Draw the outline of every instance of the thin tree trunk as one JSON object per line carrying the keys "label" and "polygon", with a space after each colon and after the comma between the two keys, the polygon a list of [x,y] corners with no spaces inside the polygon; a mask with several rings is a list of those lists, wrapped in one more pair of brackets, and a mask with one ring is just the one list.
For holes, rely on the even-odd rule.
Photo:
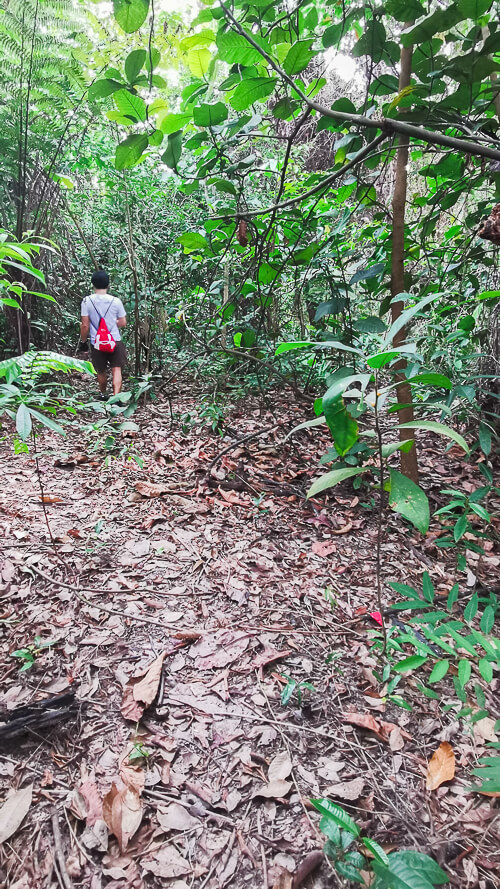
{"label": "thin tree trunk", "polygon": [[[392,247],[391,292],[393,298],[405,290],[404,283],[405,214],[407,193],[407,169],[409,153],[409,139],[405,134],[398,137],[398,147],[396,161],[395,184],[392,205]],[[398,418],[401,423],[414,421],[411,386],[406,382],[403,374],[398,374],[397,398],[399,403],[409,405],[398,412]],[[414,444],[408,453],[401,452],[400,461],[401,473],[418,484],[418,465],[416,448]],[[401,54],[401,64],[399,82],[399,92],[410,84],[413,47],[402,47]],[[400,316],[404,308],[404,303],[400,301],[391,304],[392,322]],[[407,335],[406,328],[402,328],[393,339],[395,348],[404,343]],[[400,442],[414,438],[414,431],[410,429],[399,429]],[[397,365],[397,370],[403,370],[406,366],[406,361],[402,360]]]}

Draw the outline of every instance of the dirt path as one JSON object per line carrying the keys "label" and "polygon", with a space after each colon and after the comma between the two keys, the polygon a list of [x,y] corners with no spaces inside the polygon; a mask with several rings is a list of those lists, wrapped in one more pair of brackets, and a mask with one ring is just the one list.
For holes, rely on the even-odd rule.
{"label": "dirt path", "polygon": [[[389,849],[408,845],[431,853],[449,871],[456,886],[498,887],[494,850],[498,816],[494,801],[469,792],[470,768],[485,746],[478,733],[469,736],[451,713],[445,717],[437,701],[420,697],[411,712],[380,696],[377,661],[368,645],[377,625],[365,613],[375,609],[374,563],[375,519],[366,493],[355,495],[347,485],[329,505],[304,503],[303,494],[327,445],[326,436],[304,432],[296,444],[283,444],[282,428],[229,452],[206,477],[210,460],[232,440],[198,425],[171,428],[167,406],[161,403],[134,416],[142,430],[126,439],[126,452],[118,457],[91,450],[92,436],[42,437],[39,462],[51,543],[32,454],[15,457],[3,443],[1,645],[3,679],[0,697],[0,717],[50,696],[76,693],[76,703],[46,727],[26,718],[27,732],[0,742],[1,797],[33,783],[32,800],[22,826],[1,848],[4,885],[20,889],[76,885],[92,889],[158,886],[201,889],[229,886],[286,888],[299,867],[317,865],[323,842],[309,799],[326,795],[348,809],[367,834]],[[430,564],[438,591],[448,591],[454,580],[449,564],[415,533],[401,533],[401,520],[392,516],[384,548],[384,574],[388,579],[418,584]],[[452,739],[457,758],[456,780],[430,795],[424,782],[427,763],[440,741]],[[229,425],[240,437],[276,422],[248,400],[231,414]],[[462,471],[458,457],[436,459],[429,451],[429,490],[443,488]],[[341,885],[325,859],[301,884],[309,889]],[[34,666],[20,673],[24,660],[10,655],[33,644],[38,649]],[[416,681],[407,679],[407,698],[412,699]],[[289,408],[290,425],[304,418]]]}

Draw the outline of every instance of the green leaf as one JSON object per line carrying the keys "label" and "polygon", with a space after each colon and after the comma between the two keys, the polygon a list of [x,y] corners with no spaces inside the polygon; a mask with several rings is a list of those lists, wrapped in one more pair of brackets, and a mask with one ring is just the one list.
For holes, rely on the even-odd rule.
{"label": "green leaf", "polygon": [[251,77],[240,82],[236,88],[230,101],[233,108],[237,111],[242,111],[249,107],[252,103],[263,101],[269,97],[273,92],[276,84],[276,78],[258,77]]}
{"label": "green leaf", "polygon": [[370,838],[362,836],[360,838],[365,847],[371,852],[375,860],[385,865],[389,864],[389,857],[383,849],[377,842]]}
{"label": "green leaf", "polygon": [[225,121],[228,116],[228,111],[226,106],[221,101],[213,104],[202,104],[194,108],[193,116],[194,122],[197,126],[204,127],[210,127],[218,125]]}
{"label": "green leaf", "polygon": [[407,382],[411,385],[419,384],[422,385],[431,385],[450,390],[453,384],[444,374],[427,372],[429,373],[421,373],[409,378]]}
{"label": "green leaf", "polygon": [[439,885],[448,882],[448,876],[433,859],[423,853],[408,851],[394,852],[389,855],[389,863],[388,868],[378,862],[373,863],[373,871],[383,879],[382,886],[392,889],[431,889],[435,885]]}
{"label": "green leaf", "polygon": [[429,503],[427,497],[421,488],[397,470],[390,469],[390,491],[389,500],[390,506],[413,524],[422,534],[426,533],[429,527],[430,518]]}
{"label": "green leaf", "polygon": [[287,54],[283,63],[283,67],[286,73],[290,76],[295,75],[303,71],[308,65],[311,60],[317,53],[311,51],[312,39],[307,39],[298,41],[292,45]]}
{"label": "green leaf", "polygon": [[426,662],[428,659],[428,655],[412,655],[394,664],[393,669],[397,672],[405,672],[416,669]]}
{"label": "green leaf", "polygon": [[359,883],[364,885],[364,880],[357,868],[347,862],[338,859],[334,864],[335,869],[341,876],[350,881]]}
{"label": "green leaf", "polygon": [[458,543],[463,536],[466,532],[469,526],[469,523],[466,515],[462,515],[457,521],[453,529],[453,535],[455,543]]}
{"label": "green leaf", "polygon": [[149,7],[149,0],[113,0],[113,7],[115,19],[122,29],[127,33],[132,33],[138,30],[147,18]]}
{"label": "green leaf", "polygon": [[418,0],[387,0],[385,7],[387,13],[400,22],[408,22],[413,21],[426,14],[426,10]]}
{"label": "green leaf", "polygon": [[178,162],[181,156],[182,150],[182,131],[173,133],[168,136],[168,143],[167,148],[162,157],[162,159],[169,168],[176,170]]}
{"label": "green leaf", "polygon": [[483,678],[487,683],[491,683],[493,679],[493,667],[491,662],[485,656],[479,660],[478,664],[478,668],[480,673]]}
{"label": "green leaf", "polygon": [[311,347],[315,344],[311,342],[292,342],[288,343],[283,343],[278,346],[275,352],[276,356],[288,351],[305,348]]}
{"label": "green leaf", "polygon": [[158,65],[161,59],[161,52],[157,49],[155,47],[151,47],[147,52],[146,56],[145,65],[146,71],[150,74],[152,69],[154,70]]}
{"label": "green leaf", "polygon": [[386,32],[382,23],[377,19],[373,19],[367,22],[365,30],[359,39],[354,45],[351,51],[353,57],[358,58],[364,55],[369,55],[375,63],[380,62],[383,58],[386,41]]}
{"label": "green leaf", "polygon": [[458,666],[458,678],[461,686],[465,687],[470,678],[472,669],[470,661],[466,659],[460,659]]}
{"label": "green leaf", "polygon": [[16,430],[20,438],[24,441],[30,436],[32,429],[32,421],[30,411],[24,403],[21,403],[18,408],[16,414]]}
{"label": "green leaf", "polygon": [[464,438],[458,433],[456,431],[445,425],[434,421],[424,420],[422,421],[413,421],[400,424],[398,428],[409,428],[430,430],[449,438],[454,441],[464,450],[467,455],[471,452]]}
{"label": "green leaf", "polygon": [[131,117],[137,121],[145,121],[147,115],[146,104],[141,97],[132,93],[125,89],[121,89],[114,93],[113,98],[118,110],[123,114]]}
{"label": "green leaf", "polygon": [[378,263],[359,270],[353,274],[350,280],[350,285],[376,277],[384,273],[386,265],[385,263]]}
{"label": "green leaf", "polygon": [[[238,64],[244,66],[248,66],[263,62],[263,58],[259,51],[250,44],[243,35],[235,33],[234,31],[229,30],[218,32],[216,40],[219,58],[229,64]],[[271,53],[271,47],[268,42],[257,35],[252,34],[252,39],[256,41],[266,52]]]}
{"label": "green leaf", "polygon": [[[384,339],[384,344],[388,346],[392,344],[395,336],[401,330],[408,325],[409,321],[433,301],[437,299],[437,294],[433,294],[427,296],[408,308],[403,310],[397,319],[391,325]],[[392,299],[391,303],[394,304],[402,301],[406,298],[415,298],[410,294],[402,292]]]}
{"label": "green leaf", "polygon": [[487,456],[491,453],[492,445],[492,433],[490,428],[485,423],[481,422],[479,426],[479,442],[482,452]]}
{"label": "green leaf", "polygon": [[329,398],[327,392],[322,401],[324,414],[328,426],[333,438],[335,449],[340,456],[344,456],[358,439],[358,424],[352,417],[347,410],[345,404],[340,396]]}
{"label": "green leaf", "polygon": [[199,79],[203,78],[208,71],[212,58],[210,50],[205,47],[199,47],[197,48],[192,48],[187,54],[187,63],[192,75]]}
{"label": "green leaf", "polygon": [[480,622],[480,628],[483,633],[489,634],[493,628],[495,620],[495,611],[492,605],[488,605],[485,609]]}
{"label": "green leaf", "polygon": [[435,595],[434,587],[431,579],[427,571],[424,571],[423,576],[423,595],[425,600],[431,604],[433,604]]}
{"label": "green leaf", "polygon": [[273,116],[277,119],[286,120],[290,118],[300,106],[298,103],[293,101],[289,97],[284,97],[275,104],[272,110]]}
{"label": "green leaf", "polygon": [[464,610],[464,619],[468,622],[472,621],[478,612],[479,604],[478,594],[474,593]]}
{"label": "green leaf", "polygon": [[448,660],[444,659],[437,662],[434,667],[429,677],[428,682],[431,684],[440,681],[447,673],[449,669],[450,664]]}
{"label": "green leaf", "polygon": [[336,821],[327,815],[323,815],[319,823],[319,827],[322,833],[332,842],[338,847],[340,844],[340,829]]}
{"label": "green leaf", "polygon": [[143,49],[137,49],[130,52],[125,61],[125,74],[130,84],[134,84],[133,83],[140,72],[146,60],[146,51]]}
{"label": "green leaf", "polygon": [[115,157],[115,169],[120,170],[130,168],[139,161],[148,146],[148,136],[145,134],[132,134],[117,146]]}
{"label": "green leaf", "polygon": [[106,97],[110,95],[123,87],[124,85],[115,80],[109,79],[96,80],[89,88],[88,93],[88,101],[92,102],[96,99]]}
{"label": "green leaf", "polygon": [[196,232],[186,232],[177,239],[184,247],[186,252],[204,250],[209,247],[209,241],[203,236]]}
{"label": "green leaf", "polygon": [[158,147],[162,143],[164,135],[161,130],[156,129],[153,133],[150,133],[148,137],[149,145],[154,147]]}
{"label": "green leaf", "polygon": [[307,499],[321,492],[338,484],[346,479],[364,472],[364,468],[360,467],[345,467],[339,469],[333,470],[325,474],[315,481],[307,492]]}
{"label": "green leaf", "polygon": [[332,819],[342,828],[346,830],[356,837],[359,836],[360,830],[357,824],[345,810],[341,807],[327,799],[311,799],[310,802],[321,815]]}
{"label": "green leaf", "polygon": [[182,129],[187,124],[191,121],[193,116],[191,112],[185,112],[181,113],[169,113],[164,116],[161,116],[159,122],[159,127],[166,136],[177,132]]}

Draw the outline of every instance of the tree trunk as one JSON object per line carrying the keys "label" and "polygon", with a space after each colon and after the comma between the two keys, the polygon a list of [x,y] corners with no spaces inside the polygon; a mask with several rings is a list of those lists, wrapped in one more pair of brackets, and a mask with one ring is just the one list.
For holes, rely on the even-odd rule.
{"label": "tree trunk", "polygon": [[[400,135],[398,139],[394,191],[392,205],[392,247],[391,292],[393,298],[405,290],[404,283],[405,214],[407,191],[407,169],[409,153],[409,138],[405,135]],[[398,374],[396,378],[400,382],[397,388],[398,403],[410,405],[398,411],[399,422],[411,422],[414,418],[411,386],[406,382],[403,374]],[[408,453],[401,452],[400,459],[401,473],[418,484],[418,468],[416,448],[414,444]],[[401,64],[399,82],[399,92],[411,83],[412,46],[401,49]],[[401,314],[405,304],[400,301],[391,304],[391,312],[393,323]],[[406,341],[406,328],[402,328],[394,338],[395,349]],[[414,438],[414,429],[399,429],[400,442]],[[399,371],[406,367],[406,360],[401,360],[396,366]]]}

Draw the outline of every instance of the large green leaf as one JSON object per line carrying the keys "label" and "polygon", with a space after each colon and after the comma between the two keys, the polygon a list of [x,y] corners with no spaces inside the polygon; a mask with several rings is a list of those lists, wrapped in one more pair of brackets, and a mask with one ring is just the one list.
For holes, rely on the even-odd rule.
{"label": "large green leaf", "polygon": [[340,806],[332,802],[328,799],[311,799],[310,801],[316,810],[320,812],[322,816],[331,819],[341,827],[356,837],[360,835],[360,830],[357,824],[347,812]]}
{"label": "large green leaf", "polygon": [[399,428],[421,429],[433,431],[456,442],[468,455],[471,452],[464,438],[459,433],[447,426],[435,421],[423,420],[421,421],[416,421],[406,422],[399,425]]}
{"label": "large green leaf", "polygon": [[161,158],[168,167],[175,170],[182,153],[182,131],[173,133],[168,136],[168,141],[167,148]]}
{"label": "large green leaf", "polygon": [[398,21],[403,22],[408,22],[413,21],[422,16],[425,15],[426,11],[420,0],[388,0],[385,4],[386,12]]}
{"label": "large green leaf", "polygon": [[132,33],[138,30],[146,20],[149,9],[149,0],[113,0],[113,7],[115,19],[122,29],[127,33]]}
{"label": "large green leaf", "polygon": [[24,441],[28,438],[32,430],[32,424],[31,413],[25,404],[21,403],[18,408],[16,414],[16,430],[20,438]]}
{"label": "large green leaf", "polygon": [[426,533],[429,527],[430,518],[429,503],[426,495],[420,487],[400,472],[390,468],[390,491],[389,502],[391,507],[414,525],[422,534]]}
{"label": "large green leaf", "polygon": [[204,250],[209,247],[209,243],[204,236],[197,232],[186,232],[179,237],[178,240],[184,247],[186,252]]}
{"label": "large green leaf", "polygon": [[358,58],[364,55],[369,55],[375,63],[381,62],[383,56],[386,42],[386,32],[382,23],[377,19],[373,19],[368,21],[364,32],[351,50],[353,57]]}
{"label": "large green leaf", "polygon": [[169,113],[159,118],[159,127],[165,135],[169,135],[180,130],[192,120],[192,112],[182,112],[180,113]]}
{"label": "large green leaf", "polygon": [[107,78],[95,81],[89,88],[88,93],[88,101],[94,101],[95,99],[107,97],[118,90],[122,89],[123,85],[117,81],[112,79]]}
{"label": "large green leaf", "polygon": [[125,61],[125,73],[129,83],[133,83],[140,72],[146,60],[146,51],[143,49],[137,49],[130,52]]}
{"label": "large green leaf", "polygon": [[273,93],[276,82],[276,78],[260,77],[252,77],[241,81],[236,88],[230,101],[233,108],[237,111],[242,111],[249,107],[252,103],[263,101]]}
{"label": "large green leaf", "polygon": [[344,467],[328,472],[315,481],[307,492],[307,499],[325,490],[335,486],[346,479],[364,472],[364,467]]}
{"label": "large green leaf", "polygon": [[431,889],[435,886],[448,882],[448,876],[432,858],[421,852],[405,851],[391,853],[388,857],[389,861],[388,867],[376,860],[373,864],[373,869],[378,878],[373,885],[374,889],[385,887],[389,889]]}
{"label": "large green leaf", "polygon": [[341,397],[328,398],[328,392],[323,398],[323,409],[325,418],[333,439],[335,449],[340,456],[344,456],[354,444],[358,437],[358,424],[349,413]]}
{"label": "large green leaf", "polygon": [[123,170],[131,167],[139,161],[148,146],[148,136],[145,134],[132,134],[117,146],[115,157],[115,166],[117,170]]}
{"label": "large green leaf", "polygon": [[[219,58],[229,64],[238,64],[243,66],[247,66],[262,62],[263,58],[259,51],[248,42],[244,36],[233,31],[220,31],[217,35],[216,41],[217,45]],[[266,52],[271,53],[271,48],[268,42],[257,35],[252,34],[252,39],[256,41]]]}
{"label": "large green leaf", "polygon": [[118,109],[121,113],[130,117],[137,121],[145,121],[147,113],[146,109],[146,105],[143,99],[139,96],[132,93],[125,89],[121,89],[113,94],[114,101]]}
{"label": "large green leaf", "polygon": [[187,63],[192,75],[197,78],[203,78],[208,71],[211,61],[211,52],[205,47],[197,47],[190,49],[187,55]]}
{"label": "large green leaf", "polygon": [[194,122],[197,126],[206,127],[216,126],[224,122],[228,116],[228,110],[224,103],[220,102],[212,104],[202,104],[194,108],[193,116]]}
{"label": "large green leaf", "polygon": [[303,71],[307,66],[316,53],[311,51],[312,39],[298,41],[292,45],[287,54],[283,63],[283,68],[290,77]]}
{"label": "large green leaf", "polygon": [[[385,344],[390,345],[393,341],[397,333],[404,328],[415,315],[437,298],[437,294],[432,294],[420,300],[417,303],[402,311],[400,316],[396,319],[390,327],[384,339]],[[397,295],[391,302],[395,304],[401,296],[401,301],[407,297],[412,298],[410,294],[402,293]]]}

